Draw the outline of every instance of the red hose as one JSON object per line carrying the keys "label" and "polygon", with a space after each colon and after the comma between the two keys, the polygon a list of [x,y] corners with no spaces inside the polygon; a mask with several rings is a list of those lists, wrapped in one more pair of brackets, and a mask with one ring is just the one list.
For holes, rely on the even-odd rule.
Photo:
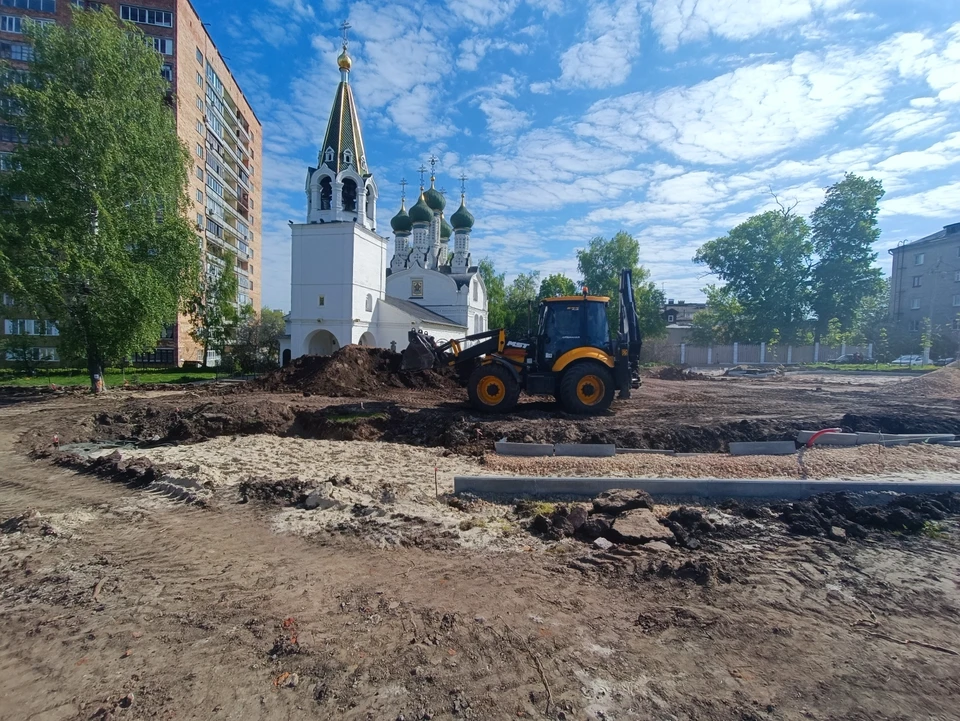
{"label": "red hose", "polygon": [[842,432],[842,428],[829,428],[820,430],[813,434],[807,442],[806,445],[807,448],[811,448],[818,437],[825,434]]}

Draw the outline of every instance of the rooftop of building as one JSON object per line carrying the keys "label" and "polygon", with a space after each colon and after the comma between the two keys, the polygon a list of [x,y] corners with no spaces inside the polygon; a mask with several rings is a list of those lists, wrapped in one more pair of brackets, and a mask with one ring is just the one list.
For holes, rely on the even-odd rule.
{"label": "rooftop of building", "polygon": [[947,239],[960,239],[960,223],[947,224],[941,229],[931,234],[916,240],[903,243],[887,251],[892,254],[908,248],[912,249],[918,245],[922,244],[931,243]]}

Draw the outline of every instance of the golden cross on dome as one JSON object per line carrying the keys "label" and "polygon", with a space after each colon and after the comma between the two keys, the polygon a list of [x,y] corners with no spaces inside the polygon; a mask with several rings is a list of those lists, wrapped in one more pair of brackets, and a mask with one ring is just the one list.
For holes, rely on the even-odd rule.
{"label": "golden cross on dome", "polygon": [[426,168],[422,163],[419,169],[420,176],[420,188],[422,192],[424,185],[424,175],[426,171]]}
{"label": "golden cross on dome", "polygon": [[408,183],[405,178],[402,178],[400,182],[401,188],[401,197],[402,201],[405,200],[405,188]]}
{"label": "golden cross on dome", "polygon": [[342,37],[343,48],[346,49],[348,44],[348,30],[352,28],[352,27],[348,21],[344,21],[340,26]]}
{"label": "golden cross on dome", "polygon": [[461,173],[461,175],[459,179],[461,183],[461,194],[465,196],[465,185],[467,178],[465,174],[466,173]]}

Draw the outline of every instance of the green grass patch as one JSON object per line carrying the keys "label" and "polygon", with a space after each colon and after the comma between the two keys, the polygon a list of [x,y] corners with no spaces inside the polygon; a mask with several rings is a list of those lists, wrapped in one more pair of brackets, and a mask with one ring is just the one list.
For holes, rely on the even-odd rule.
{"label": "green grass patch", "polygon": [[555,503],[525,499],[518,502],[515,509],[518,515],[522,517],[530,517],[540,515],[549,517],[556,510],[557,504]]}
{"label": "green grass patch", "polygon": [[931,539],[941,539],[945,537],[946,533],[946,527],[940,523],[932,521],[926,521],[921,529],[921,533]]}
{"label": "green grass patch", "polygon": [[799,369],[806,370],[856,371],[902,372],[907,371],[915,371],[919,370],[928,371],[936,370],[939,367],[932,364],[923,366],[915,365],[911,366],[905,365],[897,365],[881,363],[877,364],[872,363],[854,364],[839,364],[819,363],[799,366]]}
{"label": "green grass patch", "polygon": [[[123,386],[125,381],[132,386],[145,383],[177,384],[216,379],[217,373],[213,370],[194,370],[178,368],[151,368],[149,369],[128,369],[124,371],[117,369],[107,369],[104,374],[104,380],[107,388]],[[47,371],[40,371],[34,376],[24,376],[11,369],[0,369],[0,386],[21,387],[41,387],[54,384],[58,386],[87,386],[90,382],[87,371],[78,369],[51,369]]]}

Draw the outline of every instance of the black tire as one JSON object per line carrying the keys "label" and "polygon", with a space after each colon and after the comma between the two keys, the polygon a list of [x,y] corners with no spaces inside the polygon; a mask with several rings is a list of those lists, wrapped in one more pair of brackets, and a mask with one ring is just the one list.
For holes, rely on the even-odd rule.
{"label": "black tire", "polygon": [[594,362],[577,363],[565,371],[561,380],[559,394],[562,405],[567,412],[583,415],[598,414],[608,410],[614,398],[615,390],[612,372],[604,365]]}
{"label": "black tire", "polygon": [[513,375],[508,369],[497,363],[490,363],[478,367],[471,374],[467,383],[467,390],[470,401],[475,408],[484,412],[503,413],[511,411],[518,403],[520,392],[520,387]]}

